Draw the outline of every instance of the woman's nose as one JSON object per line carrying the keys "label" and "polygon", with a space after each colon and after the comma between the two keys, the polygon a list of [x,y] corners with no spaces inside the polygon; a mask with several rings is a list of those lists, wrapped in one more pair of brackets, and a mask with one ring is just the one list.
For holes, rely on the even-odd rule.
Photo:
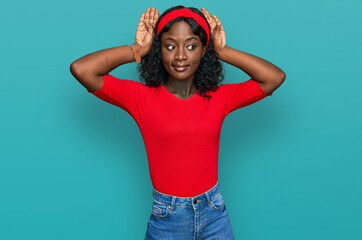
{"label": "woman's nose", "polygon": [[178,48],[175,55],[175,59],[178,60],[183,60],[187,59],[186,52],[183,48]]}

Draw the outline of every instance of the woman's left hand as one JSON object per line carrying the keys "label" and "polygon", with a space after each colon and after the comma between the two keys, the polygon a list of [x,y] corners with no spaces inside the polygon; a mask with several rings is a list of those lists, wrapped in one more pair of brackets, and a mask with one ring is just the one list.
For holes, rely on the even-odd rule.
{"label": "woman's left hand", "polygon": [[216,15],[210,15],[210,14],[205,8],[201,8],[201,11],[205,16],[211,28],[211,34],[213,38],[215,52],[219,53],[226,45],[225,31],[220,21],[217,17]]}

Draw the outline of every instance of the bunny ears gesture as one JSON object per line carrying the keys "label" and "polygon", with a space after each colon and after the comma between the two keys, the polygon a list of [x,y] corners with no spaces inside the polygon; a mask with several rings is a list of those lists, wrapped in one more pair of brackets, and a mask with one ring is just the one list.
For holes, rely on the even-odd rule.
{"label": "bunny ears gesture", "polygon": [[[144,51],[147,52],[151,49],[153,38],[153,31],[155,31],[154,27],[159,17],[159,11],[154,8],[147,8],[146,12],[141,15],[136,33],[136,43],[139,44]],[[219,52],[225,47],[226,43],[225,32],[223,27],[220,21],[216,15],[211,15],[205,8],[201,8],[201,11],[205,16],[211,28],[211,33],[214,43],[214,48],[215,52]]]}

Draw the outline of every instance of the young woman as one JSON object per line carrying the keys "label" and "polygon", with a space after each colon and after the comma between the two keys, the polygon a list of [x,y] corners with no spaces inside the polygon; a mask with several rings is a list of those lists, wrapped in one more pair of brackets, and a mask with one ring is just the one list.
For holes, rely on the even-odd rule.
{"label": "young woman", "polygon": [[[177,6],[166,10],[160,17],[158,11],[153,7],[141,15],[137,31],[135,44],[106,49],[89,54],[71,63],[71,73],[90,93],[107,102],[126,110],[134,119],[140,128],[146,148],[154,198],[151,215],[146,232],[146,239],[234,239],[226,205],[220,190],[218,180],[218,151],[221,128],[224,118],[234,110],[247,106],[269,96],[284,82],[286,75],[282,70],[269,62],[253,55],[234,49],[226,45],[224,29],[219,19],[205,9],[187,8]],[[138,68],[142,82],[116,78],[108,73],[120,65],[135,61],[140,62]],[[244,82],[232,84],[220,84],[223,79],[222,66],[220,60],[239,68],[252,78]]]}

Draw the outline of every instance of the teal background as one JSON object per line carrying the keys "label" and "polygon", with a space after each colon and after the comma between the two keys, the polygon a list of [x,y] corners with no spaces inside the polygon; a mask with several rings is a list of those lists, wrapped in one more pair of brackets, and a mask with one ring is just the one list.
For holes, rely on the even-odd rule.
{"label": "teal background", "polygon": [[[141,134],[136,123],[128,113],[93,96],[71,75],[69,68],[71,62],[89,53],[103,49],[133,43],[140,15],[149,7],[156,6],[161,12],[174,5],[204,7],[219,17],[224,26],[228,45],[270,61],[284,71],[287,77],[283,85],[272,96],[230,114],[224,121],[220,142],[219,159],[219,179],[236,239],[251,240],[273,240],[362,239],[362,212],[361,89],[362,3],[358,1],[313,0],[295,1],[280,0],[274,1],[116,1],[38,1],[3,2],[0,9],[1,87],[0,236],[3,240],[34,239],[38,240],[79,239],[143,239],[152,208],[152,186],[148,171],[147,156]],[[225,83],[242,82],[249,79],[243,71],[224,63],[226,71]],[[120,78],[137,79],[136,63],[131,63],[115,69],[111,74]]]}

